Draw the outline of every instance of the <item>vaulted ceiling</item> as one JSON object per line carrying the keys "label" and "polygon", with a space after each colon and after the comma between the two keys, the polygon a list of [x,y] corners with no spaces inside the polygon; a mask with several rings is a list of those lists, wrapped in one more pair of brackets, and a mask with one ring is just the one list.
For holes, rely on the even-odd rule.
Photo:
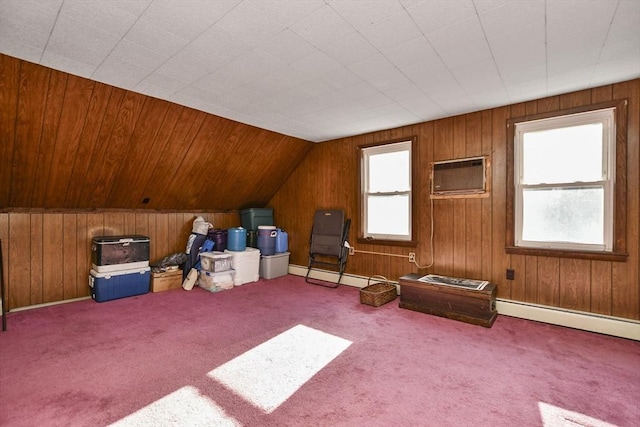
{"label": "vaulted ceiling", "polygon": [[93,209],[139,209],[228,211],[248,207],[263,207],[314,145],[310,142],[199,111],[191,108],[94,81],[0,54],[0,208]]}
{"label": "vaulted ceiling", "polygon": [[0,5],[0,53],[82,77],[272,131],[314,142],[400,126],[640,77],[640,1],[636,0],[145,0],[94,1],[78,0],[1,0]]}

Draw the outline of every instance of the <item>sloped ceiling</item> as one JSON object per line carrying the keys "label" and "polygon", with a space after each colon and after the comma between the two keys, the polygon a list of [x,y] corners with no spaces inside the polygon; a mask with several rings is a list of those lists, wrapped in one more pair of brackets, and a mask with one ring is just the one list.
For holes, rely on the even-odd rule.
{"label": "sloped ceiling", "polygon": [[294,137],[315,142],[400,126],[640,77],[640,1],[636,0],[145,0],[88,1],[84,0],[1,0],[0,5],[0,53],[76,75]]}
{"label": "sloped ceiling", "polygon": [[202,112],[191,108],[101,83],[0,54],[0,208],[57,209],[140,209],[225,211],[265,205],[311,148],[313,143]]}

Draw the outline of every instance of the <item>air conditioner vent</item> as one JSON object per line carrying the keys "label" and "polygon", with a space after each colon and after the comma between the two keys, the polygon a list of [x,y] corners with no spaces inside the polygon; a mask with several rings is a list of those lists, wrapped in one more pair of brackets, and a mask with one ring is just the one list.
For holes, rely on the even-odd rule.
{"label": "air conditioner vent", "polygon": [[480,157],[476,157],[435,162],[431,163],[431,198],[462,197],[487,196],[489,191],[489,159],[485,156]]}

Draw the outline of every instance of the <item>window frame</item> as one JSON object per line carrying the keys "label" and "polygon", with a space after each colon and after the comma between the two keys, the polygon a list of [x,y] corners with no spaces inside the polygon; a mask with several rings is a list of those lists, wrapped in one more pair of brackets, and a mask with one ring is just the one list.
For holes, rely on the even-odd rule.
{"label": "window frame", "polygon": [[[508,140],[507,147],[507,165],[506,236],[505,249],[507,253],[515,254],[615,261],[625,261],[628,255],[626,251],[626,169],[627,111],[627,100],[617,100],[580,107],[539,114],[507,119]],[[526,246],[517,246],[516,241],[519,223],[517,217],[517,186],[515,173],[517,169],[515,162],[519,160],[516,151],[516,124],[546,119],[558,118],[606,109],[613,109],[615,129],[612,142],[614,171],[609,171],[613,185],[612,237],[612,246],[610,250],[599,251],[587,249],[563,248],[557,248]]]}
{"label": "window frame", "polygon": [[[417,201],[418,181],[418,158],[416,137],[409,137],[400,139],[371,144],[362,145],[358,146],[359,180],[358,208],[360,223],[357,240],[359,243],[388,245],[393,246],[405,246],[414,247],[418,244],[416,238],[418,211]],[[410,205],[409,210],[409,222],[410,230],[409,239],[405,240],[381,237],[365,236],[366,214],[366,177],[367,168],[365,164],[365,154],[378,147],[382,151],[389,149],[393,144],[409,143],[411,171],[410,175],[411,183],[411,187],[409,201]],[[390,153],[396,150],[389,150]]]}

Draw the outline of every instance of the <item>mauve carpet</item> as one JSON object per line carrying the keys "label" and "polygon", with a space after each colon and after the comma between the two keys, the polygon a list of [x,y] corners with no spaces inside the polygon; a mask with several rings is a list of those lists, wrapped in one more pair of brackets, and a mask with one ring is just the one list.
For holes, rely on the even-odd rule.
{"label": "mauve carpet", "polygon": [[[214,403],[237,426],[445,426],[640,425],[640,342],[501,316],[490,329],[398,308],[398,300],[377,308],[360,304],[358,288],[344,286],[334,289],[306,284],[303,278],[291,275],[252,283],[213,294],[196,287],[192,291],[174,290],[101,303],[87,300],[8,314],[8,331],[0,334],[0,426],[103,426],[127,420],[129,415],[171,396],[196,394],[198,399]],[[271,413],[259,409],[207,375],[210,371],[297,325],[301,325],[351,341],[350,345]],[[136,421],[143,425],[218,425],[223,423],[185,402],[180,414],[161,414],[163,421]],[[190,409],[197,420],[188,418]]]}

